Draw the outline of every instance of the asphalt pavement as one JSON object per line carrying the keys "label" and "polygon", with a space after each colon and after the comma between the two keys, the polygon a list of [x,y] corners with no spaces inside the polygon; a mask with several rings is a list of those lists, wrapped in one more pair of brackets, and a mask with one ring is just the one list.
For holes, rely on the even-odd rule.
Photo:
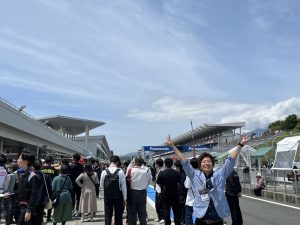
{"label": "asphalt pavement", "polygon": [[[240,204],[241,210],[243,215],[244,225],[300,225],[300,208],[295,205],[288,205],[281,202],[268,201],[268,200],[251,196],[243,195],[240,199]],[[79,225],[86,224],[91,225],[95,224],[100,225],[105,225],[104,214],[104,203],[103,198],[99,198],[101,199],[97,199],[97,204],[98,210],[95,217],[93,222],[90,222],[87,218],[84,223],[80,221],[80,218],[73,218],[73,220],[66,223],[72,225]],[[156,214],[153,201],[153,192],[150,187],[148,190],[147,213],[148,211],[148,225],[161,225],[153,220],[156,219]],[[231,219],[226,217],[225,221],[227,225],[231,224]],[[123,216],[125,225],[125,212]],[[49,225],[53,223],[46,223]]]}
{"label": "asphalt pavement", "polygon": [[[289,204],[284,204],[281,202],[276,202],[256,197],[244,195],[240,199],[240,206],[242,213],[243,217],[244,225],[300,225],[300,207],[293,205]],[[227,224],[231,224],[231,218],[226,219]]]}

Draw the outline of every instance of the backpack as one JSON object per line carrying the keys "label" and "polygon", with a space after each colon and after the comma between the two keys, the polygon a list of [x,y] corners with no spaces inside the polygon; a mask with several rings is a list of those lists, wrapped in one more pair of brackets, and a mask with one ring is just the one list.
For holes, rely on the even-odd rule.
{"label": "backpack", "polygon": [[118,172],[119,174],[120,169],[118,169],[112,174],[107,168],[106,171],[105,169],[106,173],[107,174],[104,179],[104,198],[107,199],[119,199],[121,194],[121,191],[119,185],[119,177]]}

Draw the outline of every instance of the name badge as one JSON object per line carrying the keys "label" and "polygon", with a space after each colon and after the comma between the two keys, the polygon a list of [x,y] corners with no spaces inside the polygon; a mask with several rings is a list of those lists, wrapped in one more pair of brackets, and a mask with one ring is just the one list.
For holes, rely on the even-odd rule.
{"label": "name badge", "polygon": [[209,197],[208,192],[209,190],[205,188],[200,190],[199,191],[202,201],[209,201]]}

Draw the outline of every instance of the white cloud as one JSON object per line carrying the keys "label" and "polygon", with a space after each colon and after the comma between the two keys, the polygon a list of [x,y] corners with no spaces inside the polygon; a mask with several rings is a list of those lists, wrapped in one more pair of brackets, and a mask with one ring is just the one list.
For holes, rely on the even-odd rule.
{"label": "white cloud", "polygon": [[181,100],[170,97],[164,97],[153,103],[150,110],[131,110],[126,117],[155,122],[183,120],[193,120],[202,121],[202,123],[210,122],[211,123],[215,123],[222,122],[220,123],[246,121],[246,129],[252,129],[261,127],[265,127],[270,123],[280,119],[284,119],[287,115],[294,114],[300,115],[300,98],[292,98],[273,104],[254,104],[235,102],[193,102]]}
{"label": "white cloud", "polygon": [[[130,128],[130,134],[140,140],[141,130],[145,130],[145,139],[160,140],[172,125],[172,129],[180,132],[186,121],[192,120],[199,124],[243,120],[251,127],[261,126],[295,111],[299,112],[298,99],[290,96],[299,97],[297,80],[299,68],[298,19],[296,12],[300,8],[284,2],[282,6],[274,2],[250,1],[248,13],[244,11],[248,4],[237,4],[233,7],[212,1],[187,0],[139,1],[81,1],[38,0],[34,1],[5,1],[0,16],[0,82],[1,96],[27,103],[32,111],[46,114],[51,110],[55,114],[63,114],[82,115],[101,120],[106,117],[110,120],[106,126],[111,129],[110,123],[121,124],[107,133],[112,143],[112,148],[117,150],[122,143],[132,149],[143,144],[135,142],[126,129]],[[268,102],[278,102],[278,99],[289,99],[273,105]]]}

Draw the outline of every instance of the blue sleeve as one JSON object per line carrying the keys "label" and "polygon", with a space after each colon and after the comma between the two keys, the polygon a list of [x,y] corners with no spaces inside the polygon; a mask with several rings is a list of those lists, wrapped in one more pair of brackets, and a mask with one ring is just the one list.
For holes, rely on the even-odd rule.
{"label": "blue sleeve", "polygon": [[229,155],[225,161],[224,165],[218,170],[217,171],[221,174],[222,178],[223,176],[226,180],[228,176],[229,176],[233,169],[235,164],[236,160],[234,159],[230,156]]}
{"label": "blue sleeve", "polygon": [[195,171],[193,167],[192,167],[188,160],[183,160],[185,161],[181,161],[182,165],[186,175],[187,176],[191,179],[189,180],[193,180],[195,173],[194,175]]}

